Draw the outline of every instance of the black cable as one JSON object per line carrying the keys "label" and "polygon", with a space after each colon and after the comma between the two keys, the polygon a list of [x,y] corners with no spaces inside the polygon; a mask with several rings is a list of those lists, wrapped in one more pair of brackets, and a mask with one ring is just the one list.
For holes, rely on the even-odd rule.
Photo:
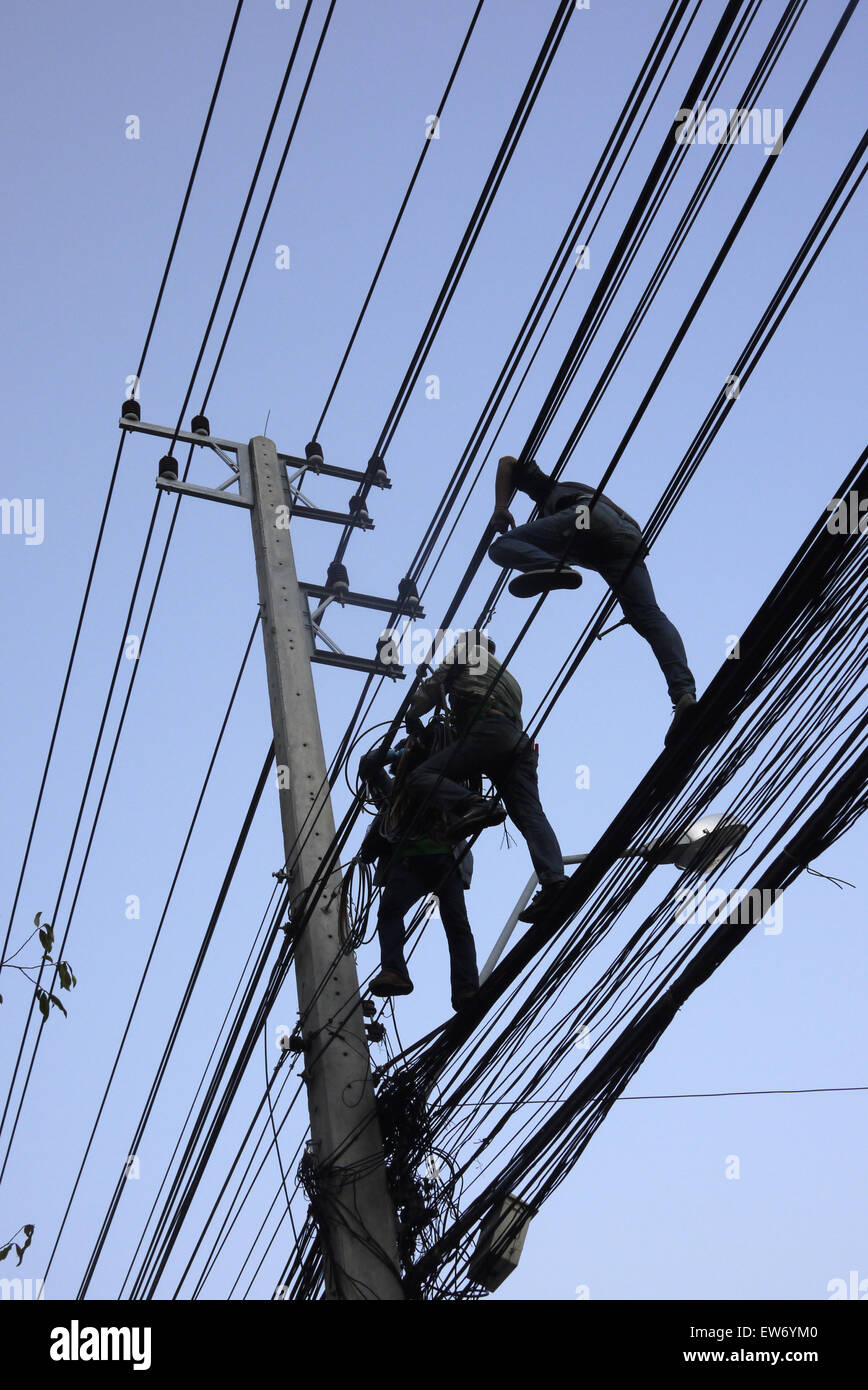
{"label": "black cable", "polygon": [[[267,151],[312,6],[312,0],[307,0],[283,76],[244,202],[198,352],[191,377],[167,452],[171,455],[183,421],[228,278]],[[229,325],[224,335],[218,358],[219,364],[238,305],[240,294],[234,305]],[[202,413],[204,413],[216,373],[216,366],[203,399]],[[269,201],[274,195],[274,186]],[[280,166],[282,171],[283,159]]]}
{"label": "black cable", "polygon": [[186,856],[234,704],[244,673],[254,638],[259,626],[258,612],[242,658],[241,663],[205,774],[202,785],[161,912],[156,929],[131,1007],[77,1173],[49,1257],[43,1278],[47,1278],[82,1176],[135,1015]]}
{"label": "black cable", "polygon": [[[237,246],[298,49],[312,2],[308,0],[278,95],[224,270],[169,449],[170,454],[185,413]],[[133,670],[79,876],[77,888],[60,949],[64,949],[117,748],[121,735],[138,668],[137,662]],[[75,845],[124,648],[122,638],[73,835],[55,910],[56,917]],[[42,1018],[12,1128],[0,1174],[0,1181],[5,1171],[46,1019]],[[142,634],[142,646],[156,599],[181,500],[180,495],[176,500]],[[36,1001],[35,993],[25,1024],[21,1043],[0,1122],[0,1133],[5,1124]],[[162,494],[157,495],[135,584],[124,634],[129,631],[129,623],[144,569]],[[277,173],[279,179],[334,5],[333,0]],[[240,290],[218,354],[218,366],[242,295]],[[217,367],[215,367],[202,408],[204,412]],[[193,452],[191,445],[183,478],[187,477]],[[243,292],[250,266],[249,261],[241,288]],[[269,208],[277,185],[276,178],[269,200]],[[263,220],[257,235],[257,244],[262,232]]]}
{"label": "black cable", "polygon": [[[408,402],[417,373],[450,303],[532,110],[574,10],[573,0],[561,0],[488,175],[413,355],[372,453],[383,457]],[[354,527],[346,526],[336,549],[334,559],[341,562]],[[365,482],[359,485],[355,496],[362,501],[367,497],[371,485]]]}
{"label": "black cable", "polygon": [[[70,679],[114,490],[126,436],[123,431],[118,446],[86,583],[45,763],[14,897],[7,931],[0,957],[0,971],[5,957],[36,827]],[[244,0],[238,0],[186,189],[149,323],[135,376],[138,383],[141,377],[198,169]]]}
{"label": "black cable", "polygon": [[[758,1096],[855,1092],[868,1092],[868,1086],[845,1086],[843,1087],[820,1087],[731,1091],[700,1093],[674,1093],[619,1096],[618,1101],[634,1101]],[[552,1099],[517,1101],[510,1100],[500,1101],[477,1101],[459,1102],[460,1105],[480,1106],[513,1105],[517,1104],[544,1105],[558,1103]]]}
{"label": "black cable", "polygon": [[[244,987],[244,977],[255,978],[261,970],[261,963],[269,954],[286,906],[286,892],[282,891],[275,907],[271,908],[280,886],[276,883],[260,920],[251,946],[207,1059],[173,1148],[165,1167],[161,1182],[144,1223],[143,1228],[120,1287],[118,1298],[121,1298],[165,1187],[169,1180],[169,1175],[198,1100],[206,1084],[206,1080],[239,994],[243,996],[235,1017],[246,1012],[247,992]],[[258,956],[254,959],[258,941],[260,943]],[[220,1071],[220,1060],[216,1068]]]}
{"label": "black cable", "polygon": [[[839,188],[836,189],[836,192],[839,192],[840,188],[841,185],[842,187],[842,181],[839,181]],[[825,239],[827,238],[823,238],[823,243],[825,243]],[[826,211],[828,211],[828,208],[826,208]],[[836,215],[840,215],[840,211],[839,210],[839,214]],[[828,232],[826,232],[826,235],[828,235]],[[768,342],[768,339],[766,339],[766,342]],[[798,258],[797,256],[797,260],[798,262]],[[853,163],[853,161],[850,162]],[[853,190],[850,191],[853,192]],[[857,152],[858,154],[858,149]]]}
{"label": "black cable", "polygon": [[[238,241],[263,160],[273,127],[292,68],[312,0],[308,0],[308,4],[301,23],[269,126],[238,226],[229,256],[213,307],[199,353],[176,427],[175,436],[180,429],[181,421],[186,410],[204,350],[214,319]],[[120,738],[137,670],[137,665],[134,669],[128,689],[103,785],[79,877],[75,896],[61,947],[62,952],[68,934],[93,839],[106,790],[109,777]],[[74,833],[63,881],[60,891],[62,893],[80,823],[89,786],[98,751],[104,725],[123,649],[122,641],[116,664],[91,766]],[[6,1166],[33,1068],[42,1034],[43,1017],[41,1022],[27,1074],[24,1082],[20,1099],[0,1176],[1,1179]],[[147,629],[156,599],[181,499],[179,496],[176,501],[145,623],[142,640]],[[314,57],[313,62],[283,154],[277,176],[279,178],[297,123],[298,119],[334,6],[335,0],[333,0]],[[24,1033],[14,1069],[9,1091],[0,1124],[1,1131],[7,1114],[31,1019],[36,996],[35,995],[25,1025]],[[160,500],[158,495],[145,544],[130,610],[132,610],[145,562]],[[227,329],[224,335],[218,359],[217,366],[221,359],[241,296],[239,291]],[[186,479],[193,451],[191,446],[184,475]],[[275,180],[269,200],[269,207],[275,191],[277,180]],[[209,393],[218,367],[215,367],[208,389]],[[242,285],[243,290],[250,267],[249,261]],[[257,236],[257,244],[264,224],[264,218]],[[206,396],[203,411],[207,402]],[[129,622],[124,631],[128,630]]]}
{"label": "black cable", "polygon": [[[174,1022],[143,1112],[127,1152],[137,1152],[161,1082],[164,1075],[196,982],[209,947],[267,781],[274,755],[272,746],[263,764],[228,867],[221,886],[178,1012]],[[77,1296],[80,1300],[85,1296],[125,1185],[125,1172],[119,1179],[93,1251],[88,1261],[86,1272]]]}
{"label": "black cable", "polygon": [[[430,139],[426,138],[375,271],[356,320],[347,345],[311,438],[317,440],[354,344],[360,327],[401,222],[426,155],[431,143]],[[438,120],[445,109],[449,95],[483,6],[484,0],[478,1],[437,109]]]}
{"label": "black cable", "polygon": [[[658,69],[667,48],[671,44],[686,7],[685,0],[679,0],[679,3],[673,3],[651,46],[649,53],[626,101],[608,143],[600,158],[570,226],[562,239],[561,244],[550,266],[546,279],[556,275],[560,255],[573,234],[584,205],[592,206],[593,200],[601,190],[603,181],[610,170],[617,154],[619,127],[626,121],[626,129],[635,120],[646,92]],[[339,761],[348,754],[346,750],[363,701],[373,679],[370,675],[366,680],[363,691],[347,732],[335,758],[333,768],[337,767]],[[696,14],[694,10],[664,73],[664,79],[680,48]],[[495,401],[495,408],[507,387],[512,372],[507,359],[507,365],[501,375],[503,383],[499,398]],[[466,583],[456,597],[442,626],[450,622],[459,605],[461,597],[466,588]],[[625,158],[603,204],[604,208],[623,170]],[[631,144],[631,150],[650,112],[650,107],[634,135]],[[551,287],[542,299],[542,307],[531,325],[532,330],[551,291]],[[536,303],[527,316],[522,332],[531,318]],[[543,295],[545,280],[537,297],[538,302]],[[512,356],[517,352],[521,335],[514,346]],[[330,785],[334,787],[335,773],[329,776]],[[412,694],[412,688],[406,697],[402,710]],[[393,721],[392,730],[397,726],[400,715]],[[477,566],[480,557],[476,556]],[[481,428],[482,421],[476,428]],[[390,622],[394,620],[394,613]]]}

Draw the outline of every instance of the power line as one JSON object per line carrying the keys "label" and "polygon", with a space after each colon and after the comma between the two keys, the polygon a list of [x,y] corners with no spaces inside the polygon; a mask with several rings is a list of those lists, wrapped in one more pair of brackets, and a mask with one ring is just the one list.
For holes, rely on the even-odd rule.
{"label": "power line", "polygon": [[154,936],[104,1090],[85,1149],[45,1270],[45,1279],[47,1277],[64,1230],[121,1058],[138,1006],[181,872],[216,761],[246,667],[252,644],[259,626],[258,612],[242,658],[241,663],[205,774],[203,782],[160,915]]}
{"label": "power line", "polygon": [[[196,982],[199,975],[230,887],[266,783],[273,758],[273,747],[269,751],[258,778],[249,806],[198,952],[195,964],[174,1022],[143,1112],[127,1152],[137,1152],[161,1082],[164,1075]],[[118,1180],[110,1205],[102,1224],[95,1248],[90,1257],[78,1297],[84,1298],[125,1185],[126,1177],[124,1172]]]}
{"label": "power line", "polygon": [[[5,958],[47,780],[73,666],[119,469],[126,433],[121,434],[89,570],[48,750],[14,897],[7,931],[0,957],[0,972]],[[190,174],[143,345],[136,374],[136,381],[141,379],[148,351],[171,268],[225,70],[244,0],[238,0]]]}
{"label": "power line", "polygon": [[[390,232],[366,294],[324,405],[312,435],[312,439],[317,439],[356,339],[360,327],[401,222],[423,163],[432,141],[426,138],[395,218]],[[448,98],[483,6],[484,0],[478,1],[437,109],[438,121],[446,106]]]}
{"label": "power line", "polygon": [[[286,70],[215,300],[175,431],[180,427],[222,294],[287,83],[292,70],[312,0],[308,1]],[[65,947],[114,760],[121,735],[138,668],[136,662],[126,695],[78,879],[75,895],[60,948],[60,954]],[[122,637],[73,835],[55,910],[56,916],[72,857],[111,701],[124,647]],[[270,206],[291,142],[336,0],[332,1],[283,154],[269,200]],[[181,500],[179,495],[175,503],[140,641],[143,645],[156,599]],[[5,1171],[39,1046],[45,1019],[42,1018],[20,1098],[0,1175]],[[160,493],[154,506],[124,631],[127,631],[144,569],[161,498]],[[1,1130],[10,1105],[35,1003],[35,994],[30,1007],[0,1123]],[[221,345],[208,390],[210,392],[252,262],[252,254]],[[186,480],[193,452],[191,445],[184,474]],[[255,241],[257,245],[264,225],[264,217]],[[203,409],[207,404],[207,392]]]}
{"label": "power line", "polygon": [[[436,334],[457,287],[543,84],[574,10],[573,0],[561,0],[483,187],[405,374],[372,453],[382,456],[387,449],[405,409],[421,363]],[[334,555],[334,561],[342,561],[354,527],[346,527]],[[355,495],[363,501],[367,496],[371,485],[362,482]]]}
{"label": "power line", "polygon": [[[868,1091],[868,1086],[846,1086],[844,1087],[824,1087],[758,1090],[724,1091],[703,1093],[674,1093],[618,1096],[617,1101],[635,1101],[734,1097],[859,1092]],[[456,1103],[460,1106],[481,1107],[487,1106],[540,1105],[561,1104],[559,1097],[543,1099],[466,1101]]]}

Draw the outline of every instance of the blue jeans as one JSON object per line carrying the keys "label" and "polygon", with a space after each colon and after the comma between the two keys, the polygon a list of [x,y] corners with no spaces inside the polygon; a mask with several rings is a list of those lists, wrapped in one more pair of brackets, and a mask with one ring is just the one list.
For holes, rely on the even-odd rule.
{"label": "blue jeans", "polygon": [[460,814],[469,807],[473,796],[460,782],[483,771],[490,778],[503,802],[507,813],[525,839],[535,869],[541,884],[560,882],[564,877],[563,859],[557,838],[541,807],[537,775],[537,757],[530,740],[519,725],[500,715],[490,713],[478,717],[458,740],[429,758],[407,778],[407,788],[416,801]]}
{"label": "blue jeans", "polygon": [[515,528],[497,538],[488,549],[489,557],[500,566],[525,572],[551,567],[554,560],[597,571],[613,591],[627,621],[649,644],[666,679],[670,697],[674,704],[686,692],[695,693],[695,680],[689,668],[683,642],[676,628],[658,606],[648,571],[641,557],[626,574],[627,568],[638,547],[643,545],[641,531],[626,522],[607,504],[601,501],[591,509],[589,529],[576,529],[576,512],[571,507]]}

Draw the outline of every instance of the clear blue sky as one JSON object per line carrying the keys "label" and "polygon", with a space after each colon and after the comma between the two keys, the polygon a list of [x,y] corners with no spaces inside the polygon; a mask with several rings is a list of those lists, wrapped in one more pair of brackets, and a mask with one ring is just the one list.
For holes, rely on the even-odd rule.
{"label": "clear blue sky", "polygon": [[[11,902],[117,441],[117,413],[136,363],[234,6],[229,0],[70,5],[8,5],[0,93],[4,124],[3,497],[44,498],[44,542],[2,535],[5,765],[2,898]],[[587,1284],[592,1298],[824,1298],[829,1280],[868,1270],[864,1212],[864,1093],[620,1102],[532,1229],[520,1269],[497,1297],[562,1300]],[[240,509],[184,501],[66,951],[79,985],[45,1031],[0,1204],[0,1241],[28,1220],[38,1228],[22,1274],[42,1274],[128,1010],[256,609],[249,520]],[[301,452],[312,431],[473,8],[470,1],[341,0],[209,406],[214,433],[243,440],[267,430],[284,452]],[[853,203],[652,554],[658,599],[679,626],[702,689],[861,449],[864,411],[864,191]],[[373,534],[354,536],[347,559],[353,589],[394,594],[666,9],[663,0],[594,0],[575,16],[422,375],[440,376],[440,399],[427,400],[421,378],[387,457],[394,490],[372,496]],[[864,826],[857,825],[818,865],[856,888],[803,877],[786,898],[784,931],[750,938],[684,1009],[630,1087],[632,1094],[866,1085]],[[488,0],[321,439],[329,461],[359,468],[369,456],[554,11],[554,4]],[[646,518],[863,130],[865,10],[856,15],[608,490],[639,519]],[[259,637],[137,1019],[47,1287],[49,1299],[75,1294],[271,737]],[[143,418],[174,425],[302,6],[248,0],[141,386]],[[541,736],[541,794],[567,854],[588,849],[658,754],[670,709],[650,651],[622,628],[587,659]],[[154,495],[158,441],[129,440],[13,939],[53,906]],[[267,790],[149,1129],[90,1293],[115,1297],[283,858],[275,790]],[[596,483],[764,158],[761,148],[742,146],[730,160],[568,471]],[[518,451],[724,4],[706,0],[660,101],[494,453]],[[691,153],[539,457],[553,462],[710,154]],[[533,710],[603,588],[590,574],[579,595],[553,596],[512,667]],[[530,872],[525,849],[492,831],[480,846],[469,911],[483,959]],[[843,7],[842,0],[811,0],[761,102],[789,111]],[[414,964],[416,993],[397,1007],[405,1045],[448,1012],[446,945],[435,922]],[[473,496],[426,597],[426,613],[438,620],[490,513],[490,478]],[[262,1088],[261,1048],[241,1093],[178,1254],[215,1193]],[[335,748],[361,688],[361,675],[316,669],[326,752]],[[280,1179],[273,1154],[237,1237],[206,1290],[224,1298]],[[294,542],[301,577],[322,583],[336,538],[332,528],[298,522]],[[784,5],[767,0],[719,98],[732,106]],[[29,993],[24,980],[3,972],[3,1066],[16,1050]],[[330,629],[341,645],[372,656],[377,616],[348,609]],[[507,596],[491,630],[505,651],[526,611]],[[344,508],[350,486],[324,477],[309,488],[323,507]],[[252,1294],[268,1297],[287,1252],[279,1238]],[[276,1028],[296,1018],[292,981],[269,1022],[270,1065]],[[495,572],[486,563],[460,618],[471,622]],[[308,59],[327,7],[317,0],[301,56]],[[389,718],[399,691],[383,690],[372,717]],[[301,1108],[287,1126],[287,1155],[300,1137]],[[576,765],[590,767],[590,790],[576,790]],[[140,117],[140,139],[124,138],[127,116]],[[291,269],[277,269],[274,248],[286,244]],[[131,894],[142,899],[139,921],[124,915]],[[725,1177],[728,1155],[740,1157],[740,1179]],[[197,410],[215,347],[191,402]],[[293,107],[278,122],[281,146]]]}

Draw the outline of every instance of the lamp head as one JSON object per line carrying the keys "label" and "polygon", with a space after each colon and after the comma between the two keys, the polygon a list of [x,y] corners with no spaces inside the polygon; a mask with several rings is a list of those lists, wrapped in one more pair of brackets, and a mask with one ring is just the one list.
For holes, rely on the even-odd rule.
{"label": "lamp head", "polygon": [[683,871],[688,870],[710,873],[730,856],[748,833],[749,827],[722,814],[709,814],[698,819],[676,840],[659,841],[646,848],[645,853],[652,863],[661,864],[671,863]]}

